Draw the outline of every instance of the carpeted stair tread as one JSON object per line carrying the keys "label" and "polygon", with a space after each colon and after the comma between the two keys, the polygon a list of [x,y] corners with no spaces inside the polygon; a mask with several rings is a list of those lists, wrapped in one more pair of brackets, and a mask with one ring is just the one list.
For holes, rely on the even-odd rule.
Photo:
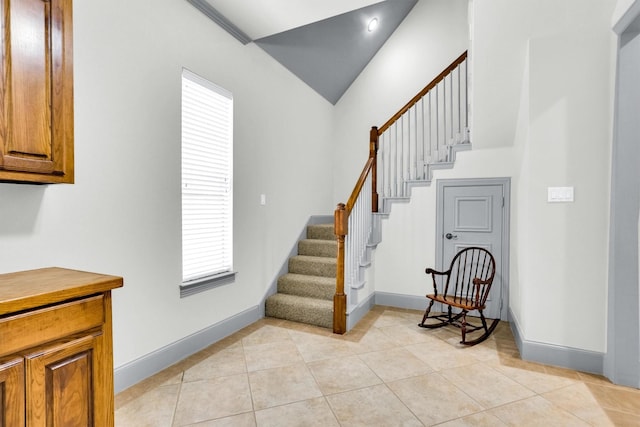
{"label": "carpeted stair tread", "polygon": [[327,240],[331,240],[335,241],[336,237],[334,233],[334,224],[317,224],[315,225],[309,225],[307,228],[307,238],[310,239]]}
{"label": "carpeted stair tread", "polygon": [[288,270],[291,273],[301,274],[315,276],[336,277],[336,258],[322,257],[302,255],[297,255],[290,258],[289,257]]}
{"label": "carpeted stair tread", "polygon": [[318,256],[327,257],[331,257],[335,258],[337,255],[337,240],[310,239],[299,240],[298,247],[298,254],[301,255]]}
{"label": "carpeted stair tread", "polygon": [[336,283],[335,278],[328,277],[304,275],[292,273],[288,273],[278,278],[278,292],[286,294],[295,295],[332,301],[334,296]]}
{"label": "carpeted stair tread", "polygon": [[279,293],[269,297],[266,302],[265,311],[266,316],[284,319],[328,328],[332,328],[333,322],[333,302],[325,300],[304,297],[293,295]]}

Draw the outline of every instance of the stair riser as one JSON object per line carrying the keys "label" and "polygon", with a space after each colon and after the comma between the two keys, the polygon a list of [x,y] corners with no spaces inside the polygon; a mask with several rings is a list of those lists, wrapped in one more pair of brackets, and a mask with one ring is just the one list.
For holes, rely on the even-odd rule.
{"label": "stair riser", "polygon": [[332,311],[316,307],[300,306],[283,303],[272,299],[267,299],[266,303],[265,312],[266,316],[319,326],[326,328],[332,328],[333,320],[333,315]]}
{"label": "stair riser", "polygon": [[278,292],[287,294],[332,301],[335,293],[335,284],[330,284],[332,285],[305,282],[302,280],[287,280],[283,275],[278,281]]}
{"label": "stair riser", "polygon": [[328,257],[337,257],[337,242],[325,240],[301,240],[298,245],[298,254],[301,255],[315,256]]}
{"label": "stair riser", "polygon": [[307,239],[331,240],[335,241],[336,237],[334,234],[334,229],[333,225],[311,225],[307,227]]}
{"label": "stair riser", "polygon": [[290,273],[318,276],[327,277],[336,277],[336,267],[335,263],[324,263],[297,259],[294,257],[289,259],[288,269]]}

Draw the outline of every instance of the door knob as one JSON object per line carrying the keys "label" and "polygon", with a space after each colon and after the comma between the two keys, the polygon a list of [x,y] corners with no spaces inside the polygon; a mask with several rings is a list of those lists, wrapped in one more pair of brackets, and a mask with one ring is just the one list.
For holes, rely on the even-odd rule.
{"label": "door knob", "polygon": [[450,240],[455,239],[457,239],[458,236],[456,235],[451,234],[453,233],[447,233],[445,236],[446,238]]}

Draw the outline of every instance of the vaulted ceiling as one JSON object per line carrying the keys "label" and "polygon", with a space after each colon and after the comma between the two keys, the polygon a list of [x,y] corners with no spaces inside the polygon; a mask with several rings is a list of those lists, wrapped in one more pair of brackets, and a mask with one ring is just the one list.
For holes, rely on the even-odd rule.
{"label": "vaulted ceiling", "polygon": [[[252,42],[259,46],[331,103],[336,103],[414,6],[418,0],[391,0],[385,1],[353,0],[187,0],[244,44]],[[368,31],[368,25],[375,17],[378,21],[378,27],[373,31]]]}

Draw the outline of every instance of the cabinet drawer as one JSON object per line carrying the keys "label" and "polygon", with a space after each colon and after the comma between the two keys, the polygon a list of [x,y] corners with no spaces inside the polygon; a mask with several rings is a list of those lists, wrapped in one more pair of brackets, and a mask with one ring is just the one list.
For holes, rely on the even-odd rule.
{"label": "cabinet drawer", "polygon": [[18,315],[0,319],[0,356],[13,353],[95,327],[102,325],[104,321],[104,312],[103,295],[96,296],[23,313]]}

